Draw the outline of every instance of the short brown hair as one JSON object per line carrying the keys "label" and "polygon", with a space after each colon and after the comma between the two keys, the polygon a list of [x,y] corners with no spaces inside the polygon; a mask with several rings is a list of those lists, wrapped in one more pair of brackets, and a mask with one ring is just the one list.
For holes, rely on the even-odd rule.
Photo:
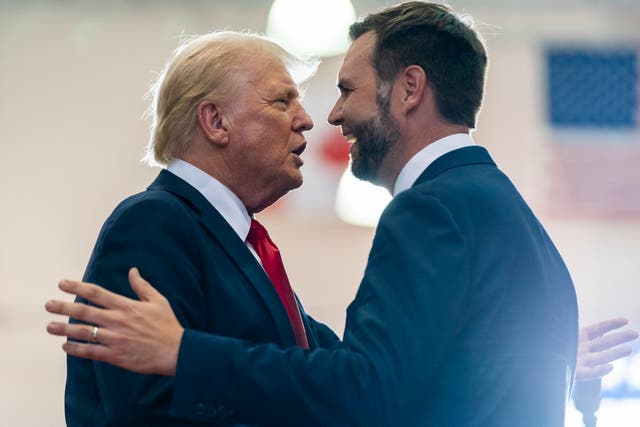
{"label": "short brown hair", "polygon": [[427,80],[434,92],[439,113],[446,120],[454,124],[463,124],[471,128],[475,127],[477,114],[482,102],[487,61],[486,50],[478,34],[473,27],[471,18],[465,15],[458,14],[446,5],[435,3],[412,1],[385,9],[378,13],[371,14],[350,26],[350,35],[353,40],[372,30],[376,36],[376,44],[373,56],[373,65],[376,71],[379,84],[391,81],[401,70],[410,65],[417,65],[423,68],[427,75]]}

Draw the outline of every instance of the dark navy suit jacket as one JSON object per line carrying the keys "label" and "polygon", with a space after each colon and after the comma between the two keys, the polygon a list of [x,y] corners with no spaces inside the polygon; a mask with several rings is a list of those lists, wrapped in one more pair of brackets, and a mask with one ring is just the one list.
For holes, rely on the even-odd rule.
{"label": "dark navy suit jacket", "polygon": [[[117,293],[134,297],[127,280],[128,268],[136,266],[145,278],[167,297],[178,319],[186,328],[264,343],[272,343],[279,348],[294,346],[296,342],[286,313],[274,288],[258,262],[226,221],[196,189],[168,171],[162,171],[148,189],[123,201],[108,218],[100,233],[83,280],[100,284]],[[125,426],[138,427],[224,425],[233,412],[213,400],[195,408],[191,415],[198,416],[199,420],[174,414],[174,407],[182,407],[185,400],[194,401],[199,396],[190,396],[189,386],[176,393],[175,378],[136,374],[102,363],[68,357],[65,408],[67,425],[71,427]],[[302,312],[311,348],[321,345],[330,346],[338,339],[328,328],[315,322]],[[207,364],[216,364],[215,360],[209,359]]]}
{"label": "dark navy suit jacket", "polygon": [[[307,426],[556,427],[563,426],[568,389],[575,367],[578,328],[576,295],[569,273],[550,238],[508,178],[496,166],[485,149],[475,146],[455,150],[434,161],[411,188],[397,195],[381,216],[364,276],[354,302],[349,306],[343,342],[329,349],[317,348],[309,352],[294,347],[288,349],[186,330],[178,358],[176,390],[185,396],[172,409],[186,417],[213,401],[231,411],[234,421],[272,426]],[[203,415],[191,415],[194,420],[204,420]]]}

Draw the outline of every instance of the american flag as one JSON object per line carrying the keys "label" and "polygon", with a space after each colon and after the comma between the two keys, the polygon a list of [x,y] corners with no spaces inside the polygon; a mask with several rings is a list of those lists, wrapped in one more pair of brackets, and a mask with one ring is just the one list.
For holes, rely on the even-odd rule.
{"label": "american flag", "polygon": [[617,45],[613,46],[553,46],[545,49],[546,79],[546,106],[550,153],[549,170],[550,175],[547,202],[549,213],[561,215],[595,217],[640,218],[640,46]]}

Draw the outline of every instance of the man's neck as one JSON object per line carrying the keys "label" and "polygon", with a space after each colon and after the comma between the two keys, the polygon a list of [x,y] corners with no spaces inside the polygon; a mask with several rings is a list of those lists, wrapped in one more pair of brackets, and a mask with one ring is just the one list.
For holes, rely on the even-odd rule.
{"label": "man's neck", "polygon": [[374,184],[379,185],[385,188],[392,194],[396,184],[399,174],[409,161],[412,158],[420,151],[434,142],[451,135],[470,132],[469,127],[462,125],[455,125],[443,123],[438,126],[429,127],[425,126],[421,128],[422,132],[416,131],[397,141],[393,150],[390,151],[383,161],[379,171],[378,178]]}

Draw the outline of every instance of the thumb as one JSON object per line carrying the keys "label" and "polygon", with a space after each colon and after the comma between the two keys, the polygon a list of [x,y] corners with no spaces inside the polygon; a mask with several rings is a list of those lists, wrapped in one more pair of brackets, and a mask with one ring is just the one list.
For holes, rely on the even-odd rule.
{"label": "thumb", "polygon": [[132,289],[141,301],[150,301],[157,298],[162,296],[156,289],[152,287],[150,283],[145,280],[140,274],[136,267],[132,267],[129,271],[128,278]]}

